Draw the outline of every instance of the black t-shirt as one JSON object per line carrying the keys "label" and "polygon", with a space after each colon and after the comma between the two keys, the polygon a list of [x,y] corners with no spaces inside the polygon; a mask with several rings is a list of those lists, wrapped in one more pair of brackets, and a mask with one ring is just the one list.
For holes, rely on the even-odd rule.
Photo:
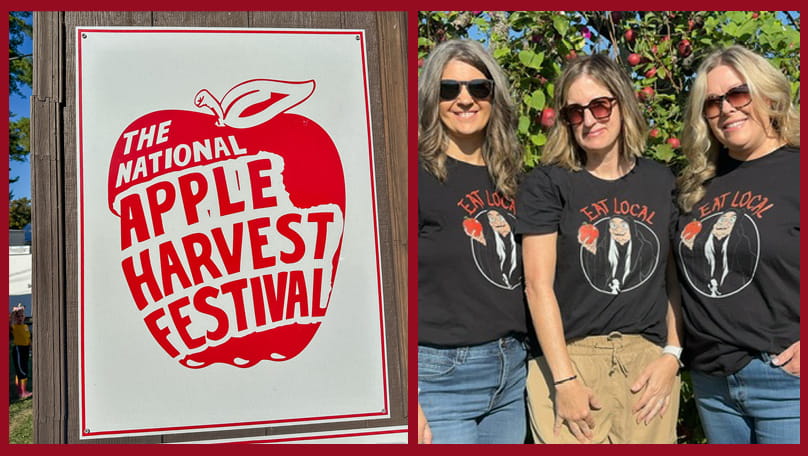
{"label": "black t-shirt", "polygon": [[514,233],[515,219],[515,202],[496,191],[486,167],[472,165],[447,157],[446,166],[448,175],[443,184],[419,165],[418,200],[419,212],[418,267],[418,336],[419,344],[453,347],[482,344],[508,335],[523,337],[527,331],[526,312],[522,283],[521,244]]}
{"label": "black t-shirt", "polygon": [[686,335],[684,361],[694,369],[718,375],[729,375],[741,369],[757,354],[763,352],[777,354],[799,339],[800,304],[799,295],[799,149],[785,147],[757,159],[743,162],[732,159],[726,152],[721,152],[716,175],[706,184],[706,195],[689,213],[680,215],[675,249],[680,269]]}
{"label": "black t-shirt", "polygon": [[615,330],[625,334],[638,334],[659,345],[664,345],[667,338],[665,272],[670,238],[676,217],[674,201],[675,181],[669,169],[653,161],[640,158],[630,172],[616,180],[602,180],[584,170],[575,172],[556,166],[542,166],[532,170],[519,188],[517,232],[521,234],[543,234],[558,232],[556,269],[554,289],[558,302],[567,341],[594,335],[607,335]]}

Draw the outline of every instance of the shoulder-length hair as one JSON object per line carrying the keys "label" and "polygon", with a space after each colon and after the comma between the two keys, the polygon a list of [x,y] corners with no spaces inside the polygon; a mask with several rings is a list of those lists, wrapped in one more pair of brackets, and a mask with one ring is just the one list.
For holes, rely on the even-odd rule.
{"label": "shoulder-length hair", "polygon": [[[605,86],[616,100],[622,121],[619,141],[621,157],[627,160],[641,156],[646,146],[647,122],[643,116],[629,76],[616,62],[601,54],[577,57],[567,64],[555,85],[553,105],[558,113],[566,104],[570,87],[580,76],[586,75],[596,80]],[[543,149],[542,162],[546,164],[555,164],[570,170],[579,171],[586,163],[586,154],[575,139],[570,126],[560,121],[555,123],[548,133],[548,139]]]}
{"label": "shoulder-length hair", "polygon": [[440,91],[440,81],[445,67],[450,60],[458,60],[474,67],[494,82],[494,93],[491,101],[492,109],[486,130],[482,150],[482,156],[492,180],[499,191],[509,197],[514,197],[517,187],[518,177],[521,172],[523,151],[516,137],[516,117],[514,104],[509,93],[509,83],[502,70],[490,54],[478,42],[467,40],[449,40],[438,45],[424,62],[418,85],[418,112],[419,116],[418,143],[419,156],[425,168],[442,182],[446,179],[445,152],[449,143],[449,137],[439,115]]}
{"label": "shoulder-length hair", "polygon": [[678,178],[679,193],[678,202],[684,212],[690,212],[695,204],[705,196],[705,182],[715,175],[718,158],[722,145],[715,137],[702,113],[703,105],[707,95],[707,74],[720,65],[727,65],[736,71],[746,83],[749,88],[752,99],[752,109],[759,119],[769,118],[773,130],[781,140],[792,146],[799,147],[799,111],[792,101],[790,85],[784,74],[773,66],[763,57],[739,45],[733,45],[726,48],[715,50],[702,61],[692,85],[684,116],[684,128],[682,134],[682,149],[687,160],[687,164]]}

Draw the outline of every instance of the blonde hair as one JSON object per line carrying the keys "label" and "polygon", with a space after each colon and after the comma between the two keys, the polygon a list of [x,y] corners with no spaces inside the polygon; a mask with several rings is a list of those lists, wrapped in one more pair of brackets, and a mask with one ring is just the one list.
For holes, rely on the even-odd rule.
{"label": "blonde hair", "polygon": [[[582,56],[575,59],[566,66],[556,83],[553,105],[558,113],[565,106],[570,87],[580,76],[586,75],[596,80],[605,86],[616,100],[621,117],[620,152],[622,158],[628,159],[641,156],[646,146],[647,123],[643,116],[630,79],[624,70],[616,63],[604,55],[598,54],[589,56]],[[586,154],[576,141],[570,127],[563,122],[556,122],[549,132],[542,157],[542,163],[555,164],[570,170],[579,171],[586,163]]]}
{"label": "blonde hair", "polygon": [[510,198],[515,195],[519,175],[522,170],[523,150],[516,137],[516,120],[515,107],[510,96],[508,80],[497,63],[483,47],[480,43],[468,40],[449,40],[438,45],[424,62],[418,85],[418,113],[419,117],[418,140],[419,156],[426,170],[432,174],[442,182],[446,177],[445,163],[449,137],[439,116],[440,90],[440,81],[445,67],[450,60],[457,60],[472,66],[494,81],[494,91],[491,102],[492,108],[482,147],[482,155],[490,176],[497,189]]}
{"label": "blonde hair", "polygon": [[739,45],[734,45],[714,51],[705,58],[700,65],[692,85],[684,116],[684,128],[682,134],[682,148],[687,162],[678,179],[679,192],[678,203],[684,212],[690,212],[695,204],[705,196],[705,182],[715,176],[717,163],[722,144],[716,139],[703,115],[703,105],[707,95],[707,74],[718,66],[727,65],[740,74],[749,88],[752,99],[752,110],[762,119],[769,118],[773,130],[780,140],[784,141],[789,145],[799,147],[799,111],[792,101],[790,85],[784,74],[773,66],[763,57]]}

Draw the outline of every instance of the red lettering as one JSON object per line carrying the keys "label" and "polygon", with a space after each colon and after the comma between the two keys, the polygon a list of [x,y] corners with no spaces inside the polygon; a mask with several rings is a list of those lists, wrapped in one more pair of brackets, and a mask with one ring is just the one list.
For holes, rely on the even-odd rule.
{"label": "red lettering", "polygon": [[229,325],[228,322],[228,317],[225,311],[217,307],[207,303],[207,299],[214,298],[219,295],[218,289],[206,285],[195,294],[193,302],[194,308],[201,313],[209,315],[216,319],[217,325],[214,330],[210,330],[206,333],[208,340],[216,341],[221,339],[227,335]]}
{"label": "red lettering", "polygon": [[262,253],[263,247],[269,244],[268,236],[260,233],[259,230],[270,226],[270,218],[261,218],[248,221],[248,229],[251,247],[252,258],[254,269],[260,269],[274,266],[276,263],[276,258],[273,256],[264,257]]}
{"label": "red lettering", "polygon": [[[200,173],[189,173],[179,177],[178,181],[181,197],[183,201],[185,215],[188,226],[197,223],[199,219],[196,207],[203,199],[208,189],[207,181],[204,175]],[[196,189],[195,191],[192,184],[196,184]]]}
{"label": "red lettering", "polygon": [[179,351],[169,342],[167,337],[171,332],[165,327],[158,326],[158,320],[165,316],[165,312],[163,308],[159,308],[147,315],[144,319],[146,325],[153,337],[158,343],[171,357],[175,357],[179,355]]}
{"label": "red lettering", "polygon": [[129,248],[132,244],[132,231],[134,231],[136,237],[139,242],[147,240],[150,236],[146,222],[146,218],[139,195],[137,194],[132,194],[121,199],[121,251]]}
{"label": "red lettering", "polygon": [[141,274],[137,274],[134,269],[134,264],[133,257],[127,257],[122,262],[122,269],[129,288],[138,310],[143,310],[149,304],[141,287],[145,284],[150,292],[152,298],[155,302],[163,298],[163,296],[157,283],[149,258],[149,250],[143,250],[139,255],[143,271]]}
{"label": "red lettering", "polygon": [[269,207],[273,207],[277,205],[277,198],[274,196],[264,196],[264,189],[272,187],[271,176],[262,176],[260,172],[271,170],[271,162],[268,158],[249,162],[247,166],[250,178],[250,182],[253,200],[253,207],[256,209]]}
{"label": "red lettering", "polygon": [[[312,317],[323,317],[326,313],[326,307],[320,307],[320,300],[322,292],[322,278],[323,272],[321,268],[317,268],[313,270],[314,274],[314,280],[312,294]],[[327,301],[326,304],[327,307]]]}
{"label": "red lettering", "polygon": [[[163,225],[162,214],[166,213],[174,204],[176,195],[173,185],[170,182],[162,181],[149,186],[146,190],[147,200],[149,205],[152,225],[154,227],[155,237],[165,233]],[[164,198],[162,202],[159,201],[158,194],[161,190],[164,194]]]}
{"label": "red lettering", "polygon": [[179,335],[188,348],[193,349],[202,346],[205,342],[205,338],[192,338],[187,329],[187,328],[191,323],[191,318],[181,312],[183,308],[191,304],[188,297],[183,297],[178,300],[170,303],[167,307]]}
{"label": "red lettering", "polygon": [[248,285],[247,279],[245,278],[226,283],[221,286],[222,293],[229,293],[233,300],[235,309],[237,330],[240,331],[247,329],[246,315],[243,291]]}
{"label": "red lettering", "polygon": [[245,207],[245,201],[239,201],[235,203],[231,202],[226,179],[223,167],[217,167],[213,169],[213,173],[215,184],[219,198],[219,204],[220,214],[222,216],[244,211]]}
{"label": "red lettering", "polygon": [[[199,284],[203,282],[202,270],[203,266],[214,279],[222,276],[222,274],[215,264],[211,256],[212,248],[209,238],[201,233],[193,233],[185,236],[181,239],[193,280],[194,284]],[[202,248],[197,253],[195,246]]]}
{"label": "red lettering", "polygon": [[280,217],[277,222],[277,232],[293,242],[293,252],[288,252],[281,251],[280,256],[280,261],[287,264],[298,262],[304,256],[305,250],[305,244],[302,238],[295,230],[290,227],[291,222],[299,224],[301,221],[301,215],[296,213],[289,213]]}
{"label": "red lettering", "polygon": [[327,237],[327,224],[334,221],[334,214],[329,212],[322,212],[320,213],[309,213],[307,220],[309,222],[313,222],[317,224],[317,232],[315,246],[314,259],[322,259],[324,255],[325,245]]}
{"label": "red lettering", "polygon": [[300,308],[299,316],[308,316],[307,304],[308,300],[305,278],[302,271],[296,270],[298,271],[291,271],[289,275],[290,280],[289,289],[289,295],[287,300],[286,317],[288,319],[294,318],[295,312],[295,306]]}
{"label": "red lettering", "polygon": [[222,259],[225,269],[229,275],[240,271],[240,261],[242,252],[243,238],[243,223],[240,222],[233,225],[233,245],[232,249],[228,249],[226,240],[221,228],[216,228],[211,231],[212,236]]}
{"label": "red lettering", "polygon": [[286,295],[287,281],[287,271],[282,271],[277,274],[277,288],[273,282],[273,274],[268,274],[263,276],[264,285],[267,297],[267,303],[269,308],[271,322],[277,322],[283,318],[284,302],[284,296]]}
{"label": "red lettering", "polygon": [[261,286],[261,277],[250,277],[250,282],[253,300],[253,304],[255,316],[255,321],[257,326],[263,326],[266,322],[266,315],[263,294]]}
{"label": "red lettering", "polygon": [[176,276],[182,286],[186,288],[192,285],[190,280],[186,272],[181,263],[179,256],[174,247],[172,241],[161,243],[158,248],[160,260],[162,280],[163,290],[166,295],[172,294],[174,290],[172,276]]}

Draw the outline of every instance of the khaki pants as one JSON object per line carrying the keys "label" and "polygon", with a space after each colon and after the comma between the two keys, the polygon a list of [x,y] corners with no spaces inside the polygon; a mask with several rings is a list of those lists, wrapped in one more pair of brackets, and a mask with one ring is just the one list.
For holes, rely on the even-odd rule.
{"label": "khaki pants", "polygon": [[[646,366],[661,355],[662,348],[637,335],[625,335],[615,332],[607,336],[593,336],[572,342],[567,345],[568,352],[579,379],[592,390],[603,408],[592,411],[595,422],[593,443],[676,443],[676,426],[679,408],[680,380],[678,374],[674,383],[669,406],[662,417],[655,417],[647,425],[637,422],[631,408],[643,392],[631,393],[630,387]],[[545,357],[530,359],[528,366],[527,389],[531,429],[535,443],[579,443],[566,425],[562,425],[558,436],[552,435],[555,417],[553,379]]]}

